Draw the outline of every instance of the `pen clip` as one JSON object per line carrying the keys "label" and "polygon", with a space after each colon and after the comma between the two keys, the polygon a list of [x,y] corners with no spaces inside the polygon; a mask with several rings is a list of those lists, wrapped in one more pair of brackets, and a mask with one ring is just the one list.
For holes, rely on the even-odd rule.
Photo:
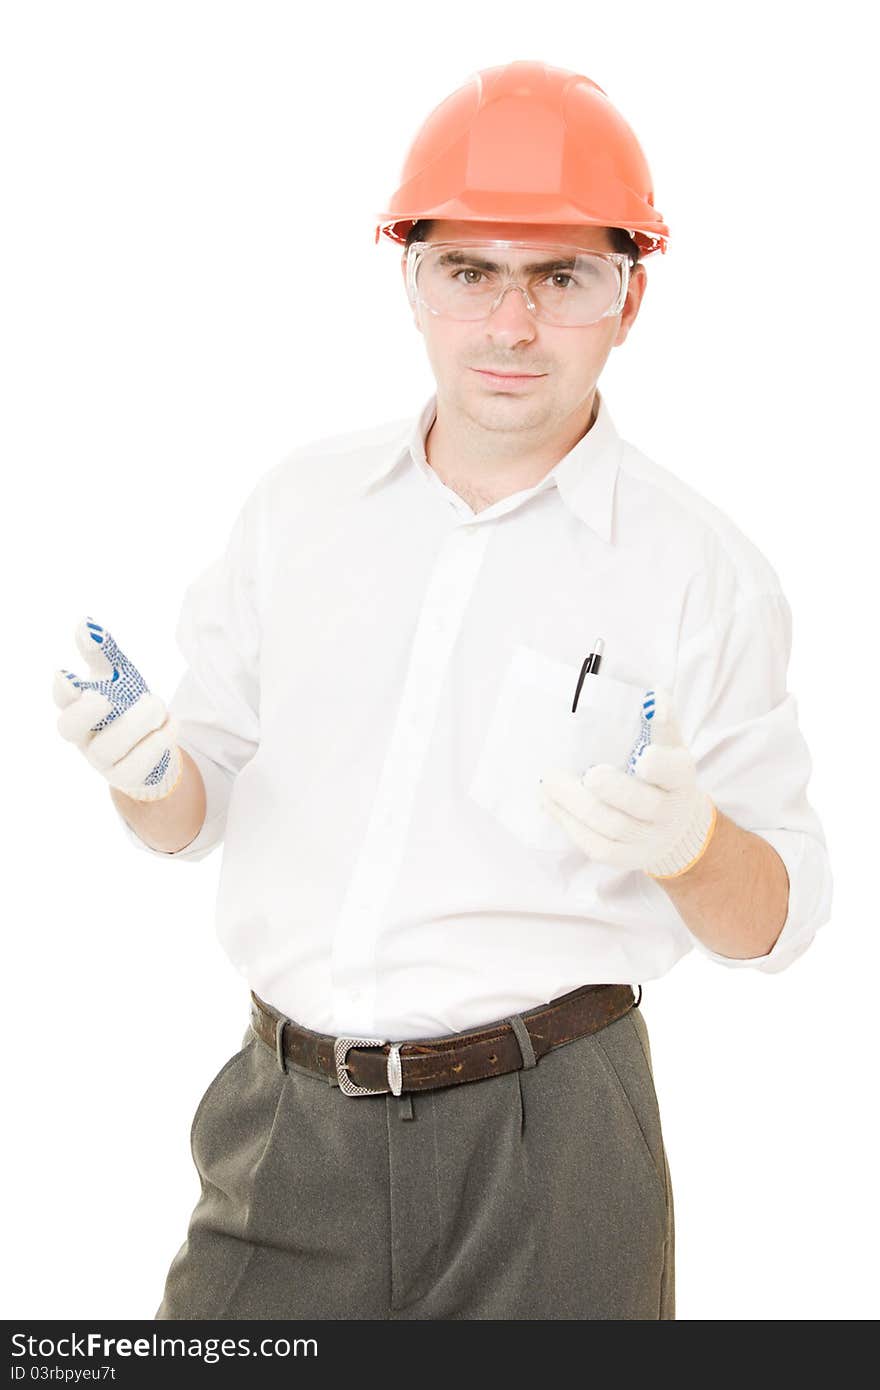
{"label": "pen clip", "polygon": [[598,672],[599,663],[604,650],[604,640],[600,638],[595,641],[591,651],[583,663],[578,680],[572,704],[572,713],[576,712],[579,697],[585,676],[593,671],[595,665],[596,672]]}
{"label": "pen clip", "polygon": [[592,664],[594,654],[592,651],[584,661],[582,665],[575,692],[572,707],[572,713],[576,712],[579,697],[583,683],[586,674],[588,674]]}

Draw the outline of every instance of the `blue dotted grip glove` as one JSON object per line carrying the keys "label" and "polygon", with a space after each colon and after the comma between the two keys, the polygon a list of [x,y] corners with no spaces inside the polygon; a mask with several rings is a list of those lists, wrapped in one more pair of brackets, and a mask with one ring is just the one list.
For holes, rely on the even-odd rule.
{"label": "blue dotted grip glove", "polygon": [[538,786],[541,804],[565,829],[590,858],[624,870],[638,869],[657,879],[676,877],[690,869],[701,857],[713,837],[717,821],[717,810],[711,798],[699,787],[694,759],[682,740],[668,689],[647,690],[643,700],[639,732],[624,769],[608,764],[594,764],[581,777],[562,769],[549,769]]}
{"label": "blue dotted grip glove", "polygon": [[177,744],[178,724],[159,697],[151,692],[140,672],[118,646],[109,631],[88,616],[79,623],[75,632],[76,644],[94,678],[84,679],[65,669],[55,671],[52,692],[55,703],[62,711],[56,723],[63,738],[75,744],[109,784],[133,799],[147,801],[162,799],[175,789],[182,773],[182,758]]}
{"label": "blue dotted grip glove", "polygon": [[656,705],[655,691],[651,690],[646,692],[642,705],[640,716],[640,730],[629,756],[625,770],[628,775],[636,775],[636,763],[644,751],[652,742],[652,721],[654,717]]}

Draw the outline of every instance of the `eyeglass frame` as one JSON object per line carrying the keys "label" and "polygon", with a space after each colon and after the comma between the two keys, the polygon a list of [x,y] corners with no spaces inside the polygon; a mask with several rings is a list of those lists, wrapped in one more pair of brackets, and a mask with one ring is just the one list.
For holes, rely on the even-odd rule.
{"label": "eyeglass frame", "polygon": [[[622,311],[628,292],[631,269],[634,263],[630,255],[622,252],[603,252],[569,243],[538,243],[515,240],[473,239],[457,239],[452,241],[412,242],[406,250],[407,278],[407,293],[412,305],[419,304],[437,317],[449,318],[457,322],[483,322],[495,312],[508,288],[513,285],[523,292],[528,308],[539,322],[548,323],[553,327],[572,328],[586,327],[602,321],[606,317],[615,316]],[[487,247],[531,249],[538,252],[546,250],[580,253],[610,262],[617,266],[620,280],[620,291],[613,305],[597,318],[585,324],[564,324],[541,317],[526,288],[515,279],[507,278],[487,313],[476,318],[459,319],[435,309],[422,298],[417,289],[416,271],[426,249],[441,248]]]}

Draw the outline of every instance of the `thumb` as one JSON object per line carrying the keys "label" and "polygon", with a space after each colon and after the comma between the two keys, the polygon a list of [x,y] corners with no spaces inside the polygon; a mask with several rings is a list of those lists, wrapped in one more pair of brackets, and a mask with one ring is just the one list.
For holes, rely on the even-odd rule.
{"label": "thumb", "polygon": [[52,693],[55,703],[59,708],[64,709],[79,699],[81,694],[79,682],[74,674],[64,669],[57,669],[53,675]]}

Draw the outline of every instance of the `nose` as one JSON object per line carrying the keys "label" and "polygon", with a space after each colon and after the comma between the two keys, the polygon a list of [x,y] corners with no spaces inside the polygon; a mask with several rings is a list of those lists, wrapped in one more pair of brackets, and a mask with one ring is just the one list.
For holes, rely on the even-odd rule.
{"label": "nose", "polygon": [[[536,322],[535,317],[528,304],[526,292],[521,285],[508,285],[504,289],[486,321],[486,330],[489,337],[495,342],[512,344],[520,341],[533,339],[536,334]],[[508,294],[510,290],[519,291],[519,295],[515,296]]]}

